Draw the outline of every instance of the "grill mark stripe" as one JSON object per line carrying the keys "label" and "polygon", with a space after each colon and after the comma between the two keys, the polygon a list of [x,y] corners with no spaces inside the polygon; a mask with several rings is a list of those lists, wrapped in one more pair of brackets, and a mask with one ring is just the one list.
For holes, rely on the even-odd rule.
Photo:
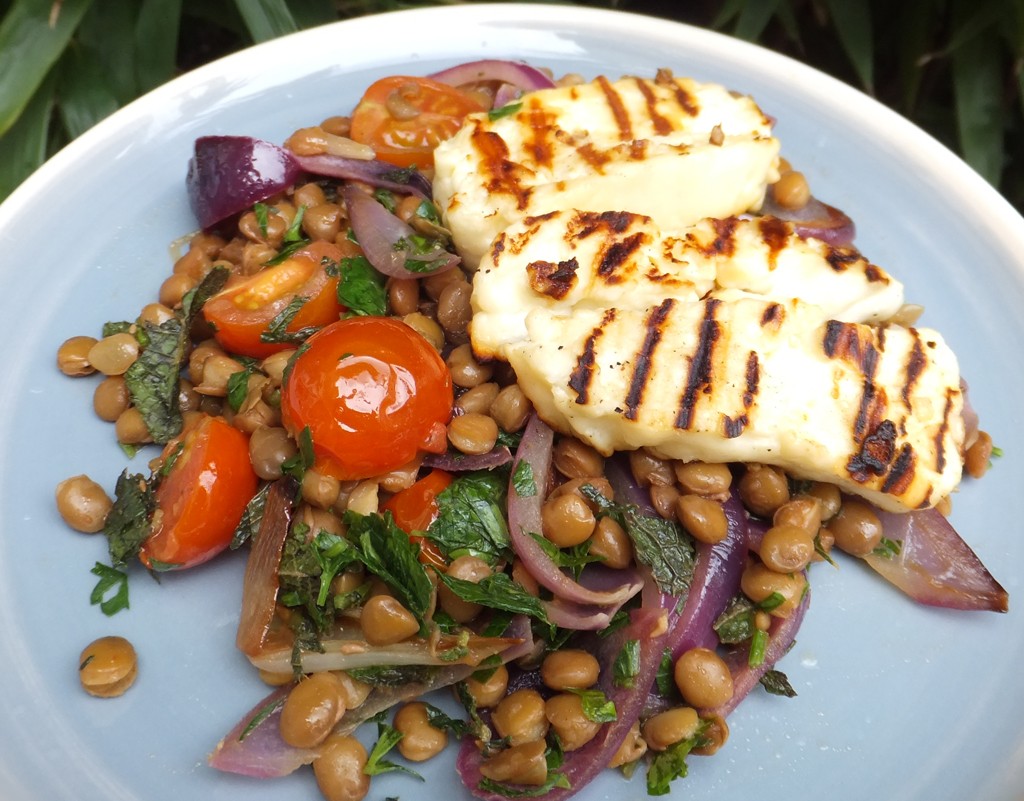
{"label": "grill mark stripe", "polygon": [[909,331],[913,338],[913,346],[906,365],[905,372],[906,376],[901,394],[904,403],[909,410],[911,405],[910,398],[912,391],[924,369],[927,362],[919,335],[916,329],[910,327]]}
{"label": "grill mark stripe", "polygon": [[873,380],[877,366],[877,352],[873,345],[869,343],[866,348],[860,363],[864,378],[862,394],[857,416],[854,423],[855,439],[858,444],[862,443],[867,432],[868,426],[877,395],[877,390]]}
{"label": "grill mark stripe", "polygon": [[689,366],[686,385],[680,401],[679,407],[674,426],[678,429],[689,429],[692,424],[698,391],[710,381],[714,348],[721,335],[721,328],[714,316],[721,301],[717,299],[711,299],[705,302],[705,312],[700,324],[697,346]]}
{"label": "grill mark stripe", "polygon": [[943,420],[936,434],[934,442],[936,457],[936,470],[941,474],[944,470],[946,463],[944,445],[944,439],[949,427],[949,420],[952,408],[953,401],[952,396],[953,390],[947,390],[945,408],[944,406]]}
{"label": "grill mark stripe", "polygon": [[643,79],[637,78],[636,83],[639,90],[644,97],[648,113],[657,135],[664,136],[668,134],[672,131],[672,127],[669,121],[657,111],[657,98],[651,87],[650,83]]}
{"label": "grill mark stripe", "polygon": [[759,360],[757,352],[752,350],[748,353],[745,375],[746,388],[743,397],[744,408],[749,410],[757,396],[759,383]]}
{"label": "grill mark stripe", "polygon": [[896,494],[902,494],[913,480],[914,470],[914,450],[908,443],[902,447],[889,472],[881,488],[884,493],[896,492]]}
{"label": "grill mark stripe", "polygon": [[631,420],[635,420],[638,414],[638,410],[642,402],[654,353],[662,337],[662,328],[675,303],[674,299],[667,299],[651,312],[646,321],[646,335],[640,351],[637,355],[628,393],[625,401],[626,405],[625,418]]}
{"label": "grill mark stripe", "polygon": [[633,139],[632,127],[629,115],[620,97],[605,76],[599,76],[596,81],[603,93],[618,127],[622,141],[629,141]]}
{"label": "grill mark stripe", "polygon": [[589,402],[589,387],[593,378],[596,361],[596,345],[606,328],[615,319],[615,308],[606,310],[598,327],[594,328],[586,340],[583,351],[579,356],[576,367],[572,371],[568,384],[577,394],[576,403],[582,405]]}
{"label": "grill mark stripe", "polygon": [[673,95],[677,103],[684,112],[691,117],[697,116],[700,110],[698,105],[692,95],[685,90],[677,81],[673,80],[669,82],[673,90]]}

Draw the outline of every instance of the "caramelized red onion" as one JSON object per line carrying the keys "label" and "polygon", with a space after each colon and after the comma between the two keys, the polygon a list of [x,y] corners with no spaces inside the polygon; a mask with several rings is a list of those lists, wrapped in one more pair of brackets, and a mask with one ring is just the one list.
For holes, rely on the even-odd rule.
{"label": "caramelized red onion", "polygon": [[244,576],[241,612],[236,637],[236,646],[250,659],[258,657],[264,650],[274,618],[279,584],[278,571],[291,520],[297,487],[293,479],[284,478],[272,485],[268,492],[258,532],[251,546]]}
{"label": "caramelized red onion", "polygon": [[951,609],[1006,612],[1008,608],[1008,594],[989,572],[981,561],[942,514],[934,509],[898,514],[876,510],[886,538],[899,544],[899,553],[891,555],[869,554],[863,561],[913,599],[923,604]]}
{"label": "caramelized red onion", "polygon": [[533,474],[534,494],[524,496],[518,493],[513,480],[509,490],[507,507],[510,537],[513,549],[536,581],[562,600],[585,606],[619,607],[640,590],[642,583],[634,571],[621,571],[622,583],[618,587],[607,590],[592,590],[565,574],[551,559],[530,533],[542,533],[541,507],[549,485],[554,431],[534,414],[527,424],[513,463],[513,476],[517,474],[521,464],[528,465]]}
{"label": "caramelized red onion", "polygon": [[520,62],[504,60],[487,59],[465,63],[434,73],[428,77],[434,80],[454,86],[461,86],[484,82],[496,82],[514,87],[522,92],[555,87],[554,81],[543,71]]}
{"label": "caramelized red onion", "polygon": [[326,154],[310,156],[295,156],[296,163],[309,174],[365,183],[369,185],[403,194],[415,194],[430,198],[432,191],[430,183],[422,173],[416,170],[404,170],[384,161],[356,159]]}
{"label": "caramelized red onion", "polygon": [[[429,274],[439,274],[455,267],[461,261],[457,255],[450,253],[437,243],[427,253],[415,253],[410,250],[410,243],[418,236],[414,230],[372,197],[353,185],[346,185],[342,191],[353,232],[367,259],[380,273],[396,278],[417,279]],[[406,267],[411,260],[428,264],[425,271],[412,271]]]}
{"label": "caramelized red onion", "polygon": [[802,237],[820,239],[834,246],[851,246],[856,232],[854,222],[842,211],[812,197],[804,206],[798,209],[790,209],[777,204],[768,191],[760,212],[764,216],[773,216],[792,223],[797,234]]}
{"label": "caramelized red onion", "polygon": [[194,147],[194,155],[189,162],[186,183],[191,208],[201,227],[208,228],[285,189],[295,183],[301,170],[291,153],[271,143],[250,137],[232,136],[207,136],[196,139]]}
{"label": "caramelized red onion", "polygon": [[424,458],[422,464],[426,467],[435,468],[454,473],[481,470],[491,470],[505,465],[512,461],[512,454],[507,446],[499,446],[487,453],[478,455],[450,453],[438,454],[427,454]]}

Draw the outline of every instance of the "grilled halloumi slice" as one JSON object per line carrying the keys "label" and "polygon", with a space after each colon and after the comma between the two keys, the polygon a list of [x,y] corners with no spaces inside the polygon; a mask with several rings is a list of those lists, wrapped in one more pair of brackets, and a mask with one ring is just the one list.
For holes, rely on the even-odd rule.
{"label": "grilled halloumi slice", "polygon": [[507,345],[507,356],[523,389],[543,419],[557,429],[574,435],[603,453],[647,447],[668,459],[775,464],[796,477],[833,483],[888,510],[903,511],[932,506],[960,482],[963,437],[962,400],[957,359],[935,331],[891,326],[872,326],[826,319],[817,307],[797,301],[782,302],[745,298],[729,302],[713,298],[690,303],[668,299],[649,309],[576,309],[570,317],[539,308],[526,318],[527,339]]}
{"label": "grilled halloumi slice", "polygon": [[670,228],[688,225],[704,217],[725,217],[760,207],[767,185],[778,179],[778,140],[771,135],[771,122],[749,97],[736,95],[716,84],[703,84],[663,72],[655,79],[626,78],[613,82],[601,76],[591,83],[529,92],[510,113],[469,115],[458,133],[435,149],[434,197],[465,265],[473,269],[499,232],[518,219],[564,208],[622,209],[651,215]]}
{"label": "grilled halloumi slice", "polygon": [[790,224],[774,218],[704,219],[687,228],[664,232],[650,217],[624,212],[591,212],[565,210],[518,221],[496,237],[474,276],[472,342],[478,356],[503,358],[506,345],[526,338],[526,315],[535,308],[563,314],[589,308],[645,309],[669,298],[686,303],[713,296],[729,301],[752,295],[782,303],[796,297],[821,309],[823,316],[849,322],[880,322],[891,318],[903,305],[903,285],[854,250],[799,237]]}

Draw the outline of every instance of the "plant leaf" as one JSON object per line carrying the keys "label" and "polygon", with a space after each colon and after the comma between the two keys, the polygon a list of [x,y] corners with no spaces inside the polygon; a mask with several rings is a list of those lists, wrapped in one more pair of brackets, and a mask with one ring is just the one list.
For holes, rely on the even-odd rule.
{"label": "plant leaf", "polygon": [[864,89],[873,95],[874,89],[874,46],[870,4],[843,0],[826,0],[833,27],[843,47],[851,61]]}
{"label": "plant leaf", "polygon": [[103,66],[91,52],[73,42],[60,61],[60,101],[57,107],[65,130],[71,139],[80,135],[119,107],[118,100],[110,90]]}
{"label": "plant leaf", "polygon": [[961,151],[965,160],[993,185],[998,185],[1003,166],[1003,141],[1001,53],[999,48],[994,48],[989,37],[979,35],[963,44],[953,53],[952,70],[957,128]]}
{"label": "plant leaf", "polygon": [[182,0],[142,0],[135,26],[136,70],[139,92],[145,92],[166,81],[174,75],[176,62],[179,28],[182,12]]}
{"label": "plant leaf", "polygon": [[287,5],[284,0],[235,0],[236,6],[250,34],[255,42],[263,42],[298,30],[294,19]]}
{"label": "plant leaf", "polygon": [[66,47],[92,0],[65,0],[51,21],[52,3],[47,0],[15,0],[0,25],[0,134],[4,133],[13,125]]}
{"label": "plant leaf", "polygon": [[338,20],[338,13],[333,0],[289,0],[288,5],[297,26],[302,29]]}
{"label": "plant leaf", "polygon": [[764,31],[779,7],[781,0],[747,0],[742,5],[733,32],[735,36],[750,41],[756,41]]}
{"label": "plant leaf", "polygon": [[50,75],[37,90],[14,124],[0,139],[0,152],[3,156],[0,160],[0,200],[8,195],[46,159],[48,134],[54,103],[55,75]]}

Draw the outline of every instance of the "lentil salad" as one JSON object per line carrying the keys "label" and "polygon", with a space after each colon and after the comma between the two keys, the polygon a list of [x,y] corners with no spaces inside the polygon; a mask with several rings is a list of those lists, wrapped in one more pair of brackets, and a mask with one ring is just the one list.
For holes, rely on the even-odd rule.
{"label": "lentil salad", "polygon": [[[380,509],[391,512],[394,523],[413,537],[430,529],[419,517],[403,528],[402,517],[409,509],[405,493],[413,491],[412,518],[437,501],[444,492],[487,480],[460,470],[423,467],[427,456],[367,479],[317,469],[317,456],[302,439],[306,426],[274,426],[289,364],[300,365],[306,354],[291,359],[300,348],[284,347],[253,365],[203,336],[191,349],[187,364],[190,383],[181,396],[183,414],[201,422],[193,441],[173,442],[153,471],[161,480],[170,478],[223,426],[207,420],[231,419],[231,427],[249,435],[248,454],[254,476],[265,481],[283,480],[289,469],[299,474],[302,501],[289,514],[334,547],[357,525],[355,515],[372,516]],[[729,534],[729,516],[722,505],[733,487],[753,515],[776,518],[761,539],[756,559],[744,568],[740,583],[750,606],[735,613],[751,633],[738,642],[773,639],[779,624],[806,600],[804,570],[816,554],[828,553],[828,537],[858,556],[873,552],[882,542],[881,524],[853,502],[842,503],[834,487],[801,485],[770,467],[750,466],[742,472],[719,465],[668,462],[640,451],[629,456],[633,484],[647,489],[646,507],[637,502],[630,507],[644,510],[643,519],[676,522],[698,543],[721,543]],[[427,278],[393,278],[377,284],[378,299],[385,294],[389,316],[398,316],[437,352],[446,353],[445,364],[452,386],[455,412],[444,433],[458,458],[491,456],[501,440],[516,448],[515,436],[532,424],[532,435],[548,436],[505,366],[477,362],[466,339],[469,319],[469,277],[457,267]],[[237,237],[196,236],[161,291],[162,308],[149,310],[160,323],[172,319],[185,294],[221,266],[234,273],[263,272],[266,259],[275,257],[296,224],[313,241],[333,241],[339,251],[318,258],[336,263],[359,258],[342,232],[346,204],[333,203],[321,181],[299,185],[286,195],[268,198],[239,219]],[[598,682],[591,671],[571,685],[550,676],[549,659],[562,659],[586,649],[557,649],[540,663],[540,686],[513,690],[510,701],[497,702],[490,723],[507,745],[477,767],[489,784],[539,786],[558,781],[559,770],[551,768],[553,746],[543,735],[553,728],[564,752],[573,752],[597,736],[594,726],[603,726],[583,709],[582,695]],[[590,556],[600,556],[608,567],[624,571],[636,564],[630,553],[638,544],[626,533],[638,520],[614,505],[626,503],[604,475],[606,465],[601,455],[570,437],[560,436],[550,447],[556,487],[540,510],[543,539],[563,552],[590,542],[588,552],[572,557],[585,563]],[[730,702],[735,690],[725,691],[734,674],[712,649],[693,647],[674,663],[675,690],[685,703],[648,716],[642,732],[631,727],[610,761],[631,763],[645,747],[660,753],[714,749],[726,731],[723,715],[698,714],[698,710],[713,711]],[[355,707],[365,686],[350,687],[333,671],[316,671],[317,680],[298,683],[304,690],[280,705],[281,735],[287,745],[297,749],[322,748],[313,766],[327,797],[349,797],[351,773],[339,780],[332,766],[367,760],[344,735],[330,734],[341,707]],[[504,571],[495,571],[495,563],[456,548],[447,552],[430,536],[420,541],[418,561],[445,565],[443,574],[455,580],[438,583],[435,603],[457,624],[479,619],[481,599],[460,582],[480,584],[489,576],[508,575],[534,599],[547,594],[530,585],[532,575],[512,558]],[[362,627],[367,643],[385,648],[421,633],[425,617],[414,613],[415,599],[394,600],[395,587],[371,586],[360,612],[381,623]],[[83,362],[109,374],[96,412],[110,418],[126,396],[115,376],[128,358],[118,361],[134,332],[117,331],[89,346]],[[321,684],[327,685],[311,704],[323,717],[291,734],[284,712]],[[148,426],[138,427],[139,408],[126,406],[116,414],[119,441],[129,445],[141,444],[153,434]],[[360,578],[371,574],[365,550],[354,570],[344,569],[326,589],[331,600],[359,592],[366,582],[351,586],[350,573]],[[419,725],[429,714],[421,707],[409,705],[409,724],[393,721],[408,749],[424,732],[436,740],[438,728]],[[521,456],[496,467],[482,468],[488,477],[505,473],[504,482],[522,480],[525,463],[536,478],[540,462]],[[475,668],[491,657],[483,652],[500,636],[477,631],[467,636],[481,638],[455,648],[468,648]],[[436,222],[423,212],[422,202],[396,205],[397,216],[409,225],[425,217],[425,229],[437,234]],[[483,685],[503,672],[497,667],[487,679],[470,673],[465,682],[478,707],[488,708],[473,692],[488,700]],[[193,557],[162,551],[147,564],[167,567],[193,563]],[[440,451],[435,427],[417,433],[417,451]],[[694,689],[686,677],[692,672],[716,677],[717,682]],[[81,351],[70,347],[59,355],[65,364],[82,363]],[[247,505],[254,491],[245,489],[228,493]],[[288,670],[269,670],[271,681],[292,679]],[[305,324],[293,324],[297,315],[286,326],[285,335],[298,333]],[[419,485],[421,481],[443,482],[445,472],[450,483],[441,488]],[[290,259],[316,261],[299,247]],[[287,658],[272,665],[288,668],[292,649],[284,649]],[[112,368],[104,361],[108,350],[115,350]],[[161,489],[171,485],[160,480],[156,487],[158,508]],[[209,449],[219,455],[231,450],[227,445]],[[239,402],[236,408],[230,397],[233,383]],[[331,136],[352,133],[341,126]],[[221,510],[227,505],[217,498],[212,505]],[[973,464],[988,461],[976,452]],[[433,583],[438,573],[423,571]],[[335,780],[349,789],[334,790]],[[366,778],[355,783],[365,791]],[[203,325],[197,315],[191,327]],[[309,722],[314,714],[297,715]],[[834,521],[821,531],[822,521]],[[431,542],[441,553],[431,553]],[[245,475],[241,468],[230,473]]]}

